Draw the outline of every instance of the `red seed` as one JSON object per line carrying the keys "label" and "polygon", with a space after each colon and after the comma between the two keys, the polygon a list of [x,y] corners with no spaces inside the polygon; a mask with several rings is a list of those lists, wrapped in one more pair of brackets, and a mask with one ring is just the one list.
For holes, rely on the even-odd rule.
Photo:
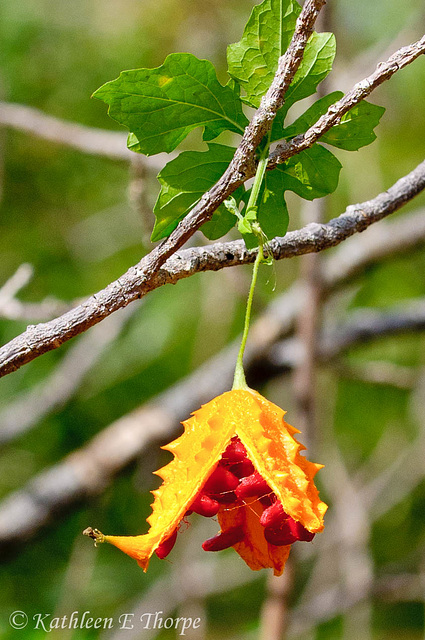
{"label": "red seed", "polygon": [[238,486],[239,482],[238,478],[234,474],[224,467],[219,465],[216,468],[206,482],[203,488],[203,493],[212,494],[219,494],[224,492],[233,491]]}
{"label": "red seed", "polygon": [[235,491],[237,497],[240,499],[257,496],[263,496],[273,492],[272,491],[267,483],[263,478],[257,471],[247,477],[243,477]]}
{"label": "red seed", "polygon": [[163,559],[170,553],[176,541],[177,535],[177,527],[171,535],[158,546],[155,552],[159,559]]}
{"label": "red seed", "polygon": [[202,548],[206,551],[219,551],[231,547],[244,539],[244,532],[242,527],[235,527],[225,531],[221,531],[215,536],[206,540],[202,545]]}
{"label": "red seed", "polygon": [[290,529],[288,522],[284,521],[282,527],[276,528],[266,527],[264,530],[264,535],[267,542],[276,546],[280,546],[289,545],[295,542],[297,539],[293,534]]}
{"label": "red seed", "polygon": [[281,502],[277,499],[272,505],[264,510],[260,518],[260,524],[265,527],[276,529],[278,529],[282,524],[289,517],[283,509]]}
{"label": "red seed", "polygon": [[299,522],[295,521],[291,518],[289,518],[288,523],[291,531],[298,541],[302,541],[311,542],[316,534],[310,532]]}
{"label": "red seed", "polygon": [[207,517],[211,517],[217,514],[219,510],[220,506],[218,502],[210,497],[206,495],[201,493],[195,499],[190,506],[190,510],[202,516]]}
{"label": "red seed", "polygon": [[222,458],[223,463],[228,464],[232,464],[237,463],[243,461],[246,457],[247,453],[245,447],[239,439],[240,438],[234,437],[223,453]]}
{"label": "red seed", "polygon": [[243,478],[248,476],[255,472],[255,468],[251,461],[247,458],[246,458],[240,462],[235,464],[230,467],[230,471],[239,478]]}

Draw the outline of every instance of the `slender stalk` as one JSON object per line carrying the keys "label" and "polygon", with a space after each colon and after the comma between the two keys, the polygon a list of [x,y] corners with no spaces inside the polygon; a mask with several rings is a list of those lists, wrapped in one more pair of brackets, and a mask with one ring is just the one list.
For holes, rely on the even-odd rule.
{"label": "slender stalk", "polygon": [[263,152],[258,164],[253,185],[251,191],[247,206],[247,213],[251,208],[255,207],[258,199],[260,190],[267,167],[268,161],[268,155],[269,145],[267,144]]}
{"label": "slender stalk", "polygon": [[[237,359],[232,389],[249,389],[246,380],[243,365],[243,358],[249,330],[253,297],[258,275],[259,265],[264,259],[263,242],[263,238],[261,230],[257,222],[252,223],[252,230],[258,238],[259,246],[257,256],[254,263],[251,283],[247,302],[242,339]],[[267,167],[269,154],[270,138],[270,132],[269,132],[266,143],[261,153],[250,195],[246,209],[246,216],[252,209],[256,210],[261,187]]]}
{"label": "slender stalk", "polygon": [[257,256],[254,264],[250,289],[247,302],[243,334],[241,343],[236,363],[233,385],[232,389],[249,389],[248,384],[247,386],[243,365],[243,357],[247,340],[249,330],[253,297],[256,284],[259,266],[264,258],[263,247],[260,243]]}

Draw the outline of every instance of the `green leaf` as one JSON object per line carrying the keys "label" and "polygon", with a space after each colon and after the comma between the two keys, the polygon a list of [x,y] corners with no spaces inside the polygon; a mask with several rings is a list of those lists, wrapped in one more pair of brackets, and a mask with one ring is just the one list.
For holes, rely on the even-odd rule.
{"label": "green leaf", "polygon": [[285,103],[283,108],[286,113],[290,106],[296,102],[315,93],[317,86],[328,74],[331,70],[336,51],[336,42],[333,33],[318,33],[314,32],[307,43],[301,63],[289,88],[285,95]]}
{"label": "green leaf", "polygon": [[227,208],[222,205],[220,205],[213,215],[210,221],[203,224],[200,229],[202,232],[208,239],[213,241],[218,239],[227,234],[235,225],[237,219]]}
{"label": "green leaf", "polygon": [[258,221],[262,230],[269,241],[277,236],[285,236],[289,221],[289,216],[284,197],[284,192],[286,188],[285,183],[286,175],[282,172],[277,170],[267,171],[265,175],[258,214]]}
{"label": "green leaf", "polygon": [[284,176],[284,189],[293,191],[304,199],[310,200],[327,195],[335,190],[337,186],[340,172],[342,165],[334,155],[328,150],[322,146],[316,143],[310,148],[303,151],[291,158],[286,164],[278,166],[274,171],[281,172]]}
{"label": "green leaf", "polygon": [[171,152],[195,127],[208,125],[210,130],[213,126],[215,136],[225,129],[242,134],[248,121],[243,113],[241,103],[235,91],[229,86],[223,86],[219,83],[213,66],[208,60],[200,60],[188,52],[168,55],[162,66],[154,69],[139,69],[122,72],[116,80],[106,83],[95,92],[94,96],[103,100],[109,105],[109,115],[130,130],[129,148],[150,155],[161,152]]}
{"label": "green leaf", "polygon": [[240,42],[230,45],[227,50],[229,73],[242,87],[246,92],[248,101],[257,106],[273,80],[277,67],[279,58],[286,50],[291,40],[295,28],[296,20],[301,10],[299,4],[293,0],[264,0],[261,4],[254,7]]}
{"label": "green leaf", "polygon": [[[200,199],[205,192],[209,190],[222,175],[233,157],[235,148],[210,143],[206,152],[190,151],[182,152],[177,158],[169,162],[159,174],[158,179],[161,184],[161,189],[154,207],[156,221],[151,240],[155,241],[168,236],[178,224]],[[216,239],[229,231],[236,222],[236,217],[222,204],[209,222],[204,225],[201,229],[209,239]],[[242,187],[233,194],[236,199],[241,196],[244,191]]]}
{"label": "green leaf", "polygon": [[338,124],[333,126],[328,132],[321,137],[322,141],[342,149],[349,150],[356,150],[371,143],[376,139],[376,135],[373,130],[379,123],[380,119],[385,111],[385,108],[380,106],[369,103],[363,100],[343,116]]}
{"label": "green leaf", "polygon": [[[289,221],[289,216],[288,211],[284,197],[284,192],[287,188],[286,183],[286,176],[282,171],[276,170],[266,172],[260,194],[259,199],[259,203],[254,220],[258,222],[265,237],[265,240],[270,240],[277,236],[285,236]],[[258,246],[258,239],[253,232],[250,224],[251,220],[248,212],[243,219],[248,219],[248,224],[243,225],[239,224],[238,229],[243,235],[247,248],[251,249]],[[248,191],[244,196],[245,199],[250,196]]]}
{"label": "green leaf", "polygon": [[250,249],[254,248],[258,246],[258,240],[252,231],[251,223],[257,221],[257,214],[258,206],[252,207],[248,211],[247,206],[249,201],[252,188],[247,189],[249,190],[245,190],[241,197],[240,201],[244,205],[241,212],[238,216],[238,221],[237,226],[238,230],[242,235],[247,248]]}

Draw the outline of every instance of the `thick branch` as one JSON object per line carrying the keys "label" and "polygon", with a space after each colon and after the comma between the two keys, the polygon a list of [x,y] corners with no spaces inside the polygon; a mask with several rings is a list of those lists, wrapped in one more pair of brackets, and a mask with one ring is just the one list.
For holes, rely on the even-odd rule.
{"label": "thick branch", "polygon": [[[0,349],[0,377],[8,374],[42,354],[58,347],[71,338],[83,332],[112,313],[152,290],[167,283],[174,283],[199,271],[216,270],[254,261],[256,252],[248,252],[242,240],[229,243],[218,243],[209,247],[186,249],[169,258],[164,267],[158,269],[158,273],[148,276],[146,270],[150,262],[144,259],[120,278],[76,308],[50,322],[28,327],[26,331]],[[364,230],[370,225],[395,211],[425,188],[425,161],[409,174],[398,181],[389,189],[372,200],[348,207],[345,213],[325,224],[310,224],[300,230],[288,233],[284,238],[276,238],[269,244],[276,260],[320,251],[336,245],[355,233]]]}

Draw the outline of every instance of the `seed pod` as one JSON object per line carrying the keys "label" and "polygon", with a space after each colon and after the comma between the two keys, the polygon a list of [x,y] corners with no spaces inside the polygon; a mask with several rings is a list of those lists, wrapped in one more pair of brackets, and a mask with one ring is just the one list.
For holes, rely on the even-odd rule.
{"label": "seed pod", "polygon": [[277,528],[266,527],[264,530],[264,535],[267,542],[276,546],[280,546],[289,545],[295,542],[297,539],[292,533],[288,524],[288,521],[284,521],[282,527],[275,529]]}
{"label": "seed pod", "polygon": [[211,517],[217,514],[219,510],[220,506],[218,502],[210,497],[200,492],[190,506],[190,510],[202,516],[207,517]]}
{"label": "seed pod", "polygon": [[245,448],[241,441],[236,437],[234,437],[229,444],[225,450],[223,454],[221,459],[224,464],[232,464],[237,463],[243,461],[246,457],[247,453]]}
{"label": "seed pod", "polygon": [[168,556],[172,549],[176,541],[177,535],[177,527],[171,535],[158,546],[155,552],[159,559],[163,559]]}
{"label": "seed pod", "polygon": [[231,547],[239,542],[241,542],[245,535],[242,527],[235,527],[223,532],[221,531],[215,536],[207,540],[202,544],[202,548],[206,551],[219,551]]}
{"label": "seed pod", "polygon": [[247,457],[243,460],[235,464],[230,467],[230,471],[238,478],[243,478],[248,476],[255,472],[255,468],[251,461]]}
{"label": "seed pod", "polygon": [[219,465],[215,469],[205,484],[202,491],[207,494],[219,494],[224,492],[233,491],[238,486],[239,482],[238,478],[230,471],[224,467]]}
{"label": "seed pod", "polygon": [[289,518],[288,522],[290,529],[293,534],[297,539],[297,540],[302,541],[311,542],[316,534],[310,532],[299,522],[295,521],[291,518]]}
{"label": "seed pod", "polygon": [[277,499],[272,505],[264,510],[260,518],[260,524],[265,527],[269,528],[278,529],[289,517],[283,509],[281,502]]}
{"label": "seed pod", "polygon": [[254,473],[246,477],[242,478],[238,486],[235,491],[237,497],[240,499],[257,496],[263,496],[272,493],[272,491],[267,483],[258,472],[254,472]]}

